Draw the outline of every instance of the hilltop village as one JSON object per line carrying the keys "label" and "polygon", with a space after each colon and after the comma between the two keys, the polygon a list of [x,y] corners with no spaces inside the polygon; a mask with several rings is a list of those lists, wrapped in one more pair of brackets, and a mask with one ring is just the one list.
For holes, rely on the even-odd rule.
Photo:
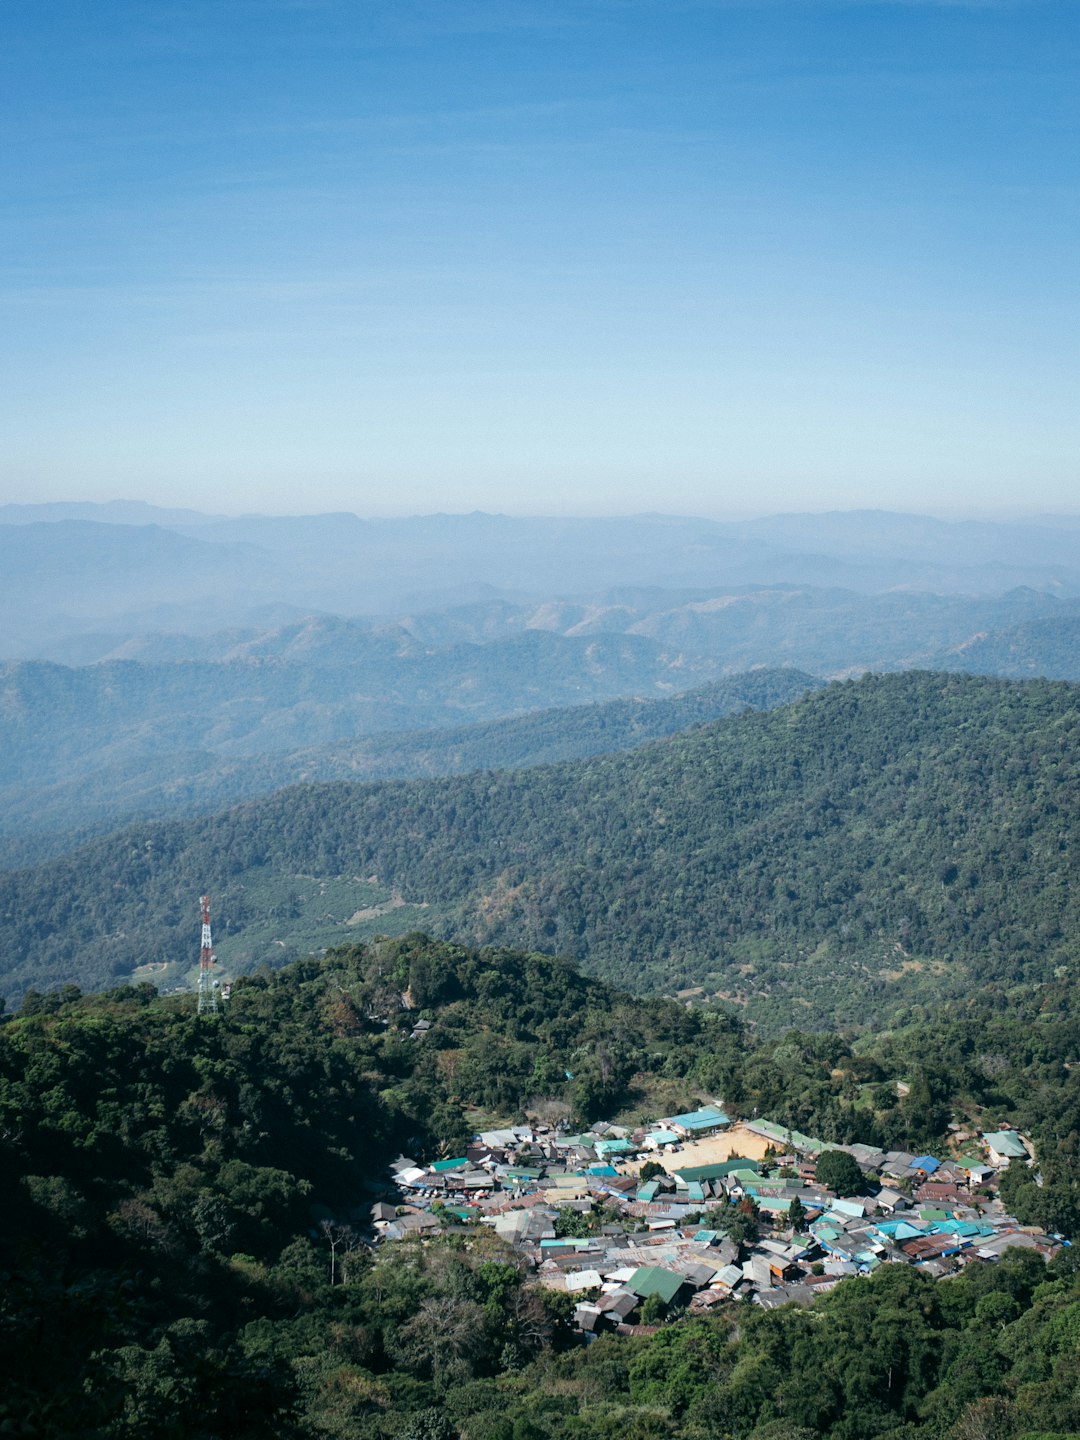
{"label": "hilltop village", "polygon": [[1049,1259],[1061,1239],[1015,1221],[997,1196],[997,1178],[1008,1164],[1034,1164],[1031,1144],[1014,1130],[982,1135],[955,1129],[948,1157],[879,1150],[863,1145],[835,1146],[760,1119],[733,1122],[718,1103],[636,1130],[601,1122],[579,1135],[536,1123],[477,1134],[464,1153],[421,1166],[402,1156],[393,1164],[390,1198],[373,1204],[370,1218],[381,1243],[421,1237],[443,1230],[489,1226],[518,1251],[543,1286],[574,1298],[573,1324],[586,1338],[607,1330],[635,1334],[673,1316],[702,1312],[733,1298],[769,1309],[792,1302],[805,1306],[849,1276],[867,1275],[883,1264],[905,1264],[942,1278],[974,1263],[993,1263],[1011,1248],[1033,1249]]}

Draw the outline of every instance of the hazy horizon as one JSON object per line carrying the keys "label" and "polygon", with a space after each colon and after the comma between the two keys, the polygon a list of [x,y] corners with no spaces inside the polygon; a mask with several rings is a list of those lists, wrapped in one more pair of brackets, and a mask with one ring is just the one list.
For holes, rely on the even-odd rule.
{"label": "hazy horizon", "polygon": [[363,510],[342,506],[334,508],[219,508],[205,509],[192,505],[175,505],[142,497],[114,495],[52,498],[12,498],[0,491],[0,525],[4,509],[86,507],[107,510],[145,507],[149,511],[188,513],[210,519],[233,520],[266,518],[293,519],[346,515],[365,520],[397,520],[480,516],[527,520],[618,520],[641,519],[700,520],[722,524],[791,517],[843,515],[889,515],[910,518],[924,518],[949,523],[968,522],[1040,526],[1063,520],[1080,521],[1080,504],[1050,512],[1023,507],[954,509],[939,507],[912,509],[880,505],[816,506],[809,504],[785,510],[755,508],[689,511],[658,508],[587,508],[552,510],[528,509],[507,505],[497,509],[474,508],[417,510],[404,507],[373,507]]}

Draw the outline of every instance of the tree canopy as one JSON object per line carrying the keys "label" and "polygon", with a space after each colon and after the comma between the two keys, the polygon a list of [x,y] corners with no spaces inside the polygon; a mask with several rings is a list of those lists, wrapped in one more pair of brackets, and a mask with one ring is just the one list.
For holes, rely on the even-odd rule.
{"label": "tree canopy", "polygon": [[861,1194],[866,1189],[862,1172],[854,1158],[844,1150],[826,1150],[817,1158],[815,1174],[818,1181],[839,1196],[846,1197]]}

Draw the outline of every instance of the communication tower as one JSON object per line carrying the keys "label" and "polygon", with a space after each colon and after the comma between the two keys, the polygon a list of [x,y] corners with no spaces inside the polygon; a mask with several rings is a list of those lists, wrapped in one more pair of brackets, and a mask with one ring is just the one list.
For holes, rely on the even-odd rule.
{"label": "communication tower", "polygon": [[213,974],[215,959],[212,948],[209,895],[202,895],[200,900],[202,928],[197,1008],[197,1014],[217,1014],[219,1009],[218,983]]}

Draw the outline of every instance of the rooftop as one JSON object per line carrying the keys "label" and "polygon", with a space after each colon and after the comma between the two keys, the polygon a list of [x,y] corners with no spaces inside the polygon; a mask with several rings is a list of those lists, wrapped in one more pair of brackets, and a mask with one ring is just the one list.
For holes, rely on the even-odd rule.
{"label": "rooftop", "polygon": [[642,1299],[656,1294],[666,1303],[670,1303],[678,1292],[687,1281],[685,1276],[657,1266],[637,1268],[625,1287]]}

